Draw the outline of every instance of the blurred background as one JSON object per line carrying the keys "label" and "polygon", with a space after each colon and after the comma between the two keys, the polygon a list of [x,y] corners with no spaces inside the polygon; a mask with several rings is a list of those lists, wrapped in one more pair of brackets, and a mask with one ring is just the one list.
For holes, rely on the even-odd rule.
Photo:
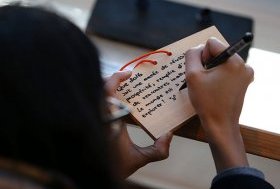
{"label": "blurred background", "polygon": [[[176,136],[171,145],[170,157],[166,160],[160,162],[152,163],[141,169],[130,177],[128,179],[135,182],[147,185],[153,188],[172,189],[202,189],[209,188],[212,179],[216,174],[213,160],[208,145],[204,143]],[[254,30],[255,38],[252,47],[255,48],[273,52],[280,53],[280,39],[279,35],[280,29],[280,24],[279,20],[280,16],[280,0],[203,0],[199,1],[191,0],[171,0],[174,2],[210,9],[214,11],[222,11],[228,14],[232,14],[249,17],[254,21]],[[146,48],[115,41],[97,36],[89,36],[98,47],[101,55],[104,75],[109,74],[119,69],[121,65],[127,62],[131,59],[148,51]],[[97,0],[21,0],[26,5],[41,5],[55,11],[71,20],[80,28],[84,31],[86,30],[91,14]],[[276,188],[280,188],[280,162],[273,160],[248,154],[250,164],[264,172],[268,181],[272,183]],[[153,142],[142,130],[134,126],[128,125],[129,132],[135,143],[141,146],[149,145]],[[13,0],[0,0],[1,5],[18,2]],[[105,13],[110,15],[110,12]]]}

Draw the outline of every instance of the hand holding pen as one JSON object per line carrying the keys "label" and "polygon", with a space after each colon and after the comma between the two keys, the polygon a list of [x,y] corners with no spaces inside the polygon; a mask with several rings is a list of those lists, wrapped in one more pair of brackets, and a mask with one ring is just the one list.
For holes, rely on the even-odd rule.
{"label": "hand holding pen", "polygon": [[[253,34],[248,32],[243,36],[241,40],[233,44],[223,51],[223,52],[216,56],[210,59],[203,63],[202,63],[204,68],[206,69],[210,69],[226,62],[227,60],[228,59],[236,53],[242,50],[243,49],[252,42],[253,38]],[[187,83],[185,82],[180,88],[179,90],[181,90],[187,87]]]}
{"label": "hand holding pen", "polygon": [[207,41],[206,46],[202,46],[194,48],[186,52],[186,77],[188,84],[188,94],[192,104],[201,122],[201,124],[212,152],[216,167],[218,173],[224,170],[235,167],[244,167],[248,166],[248,163],[241,134],[240,135],[239,116],[240,116],[247,88],[252,81],[254,74],[253,70],[249,65],[245,64],[243,59],[236,53],[229,58],[224,65],[211,70],[205,70],[201,60],[208,60],[218,55],[226,49],[226,46],[216,39],[212,38]]}

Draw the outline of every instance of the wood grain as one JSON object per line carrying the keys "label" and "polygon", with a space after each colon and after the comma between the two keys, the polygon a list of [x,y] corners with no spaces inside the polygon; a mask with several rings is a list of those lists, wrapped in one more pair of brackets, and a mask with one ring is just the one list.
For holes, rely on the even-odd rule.
{"label": "wood grain", "polygon": [[[143,59],[156,61],[157,65],[143,64],[136,68],[132,69],[132,76],[126,81],[120,84],[120,86],[116,92],[116,96],[125,103],[130,106],[131,114],[141,125],[147,133],[155,139],[160,137],[164,133],[177,129],[183,122],[195,115],[195,112],[190,101],[187,89],[179,91],[180,87],[185,80],[184,71],[185,73],[185,58],[184,53],[189,49],[197,46],[201,44],[205,44],[210,37],[215,37],[226,44],[227,42],[215,26],[213,26],[159,49],[159,51],[170,52],[170,55],[162,54],[153,54],[149,55]],[[137,66],[137,61],[135,63]]]}
{"label": "wood grain", "polygon": [[[257,129],[242,125],[241,128],[241,135],[242,135],[246,151],[248,153],[256,155],[263,157],[280,161],[280,135],[275,133],[268,132],[266,131]],[[198,117],[194,117],[182,126],[176,131],[174,133],[175,135],[203,142],[207,142],[207,139],[204,132]],[[130,124],[137,125],[138,125],[134,120],[128,117],[125,121]]]}

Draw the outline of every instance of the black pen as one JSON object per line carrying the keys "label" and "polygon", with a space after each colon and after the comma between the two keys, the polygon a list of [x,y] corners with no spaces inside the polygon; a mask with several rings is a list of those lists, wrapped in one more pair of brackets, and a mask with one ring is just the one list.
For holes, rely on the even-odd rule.
{"label": "black pen", "polygon": [[[252,42],[253,38],[253,34],[249,32],[247,32],[241,40],[235,43],[223,51],[222,53],[215,57],[204,63],[203,62],[203,66],[205,69],[209,69],[217,66],[226,62],[230,57],[244,48]],[[187,87],[187,83],[186,82],[180,87],[179,91]]]}

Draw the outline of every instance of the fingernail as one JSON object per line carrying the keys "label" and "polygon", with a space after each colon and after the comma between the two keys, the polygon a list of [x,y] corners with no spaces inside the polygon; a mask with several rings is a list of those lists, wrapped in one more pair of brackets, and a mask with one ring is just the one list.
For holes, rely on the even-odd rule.
{"label": "fingernail", "polygon": [[217,38],[212,36],[213,37],[209,37],[211,38],[209,39],[218,40]]}
{"label": "fingernail", "polygon": [[131,71],[130,69],[126,68],[123,70],[124,72]]}
{"label": "fingernail", "polygon": [[120,72],[127,74],[131,74],[133,72],[131,70],[125,69]]}
{"label": "fingernail", "polygon": [[195,48],[200,48],[206,46],[204,44],[200,44]]}

